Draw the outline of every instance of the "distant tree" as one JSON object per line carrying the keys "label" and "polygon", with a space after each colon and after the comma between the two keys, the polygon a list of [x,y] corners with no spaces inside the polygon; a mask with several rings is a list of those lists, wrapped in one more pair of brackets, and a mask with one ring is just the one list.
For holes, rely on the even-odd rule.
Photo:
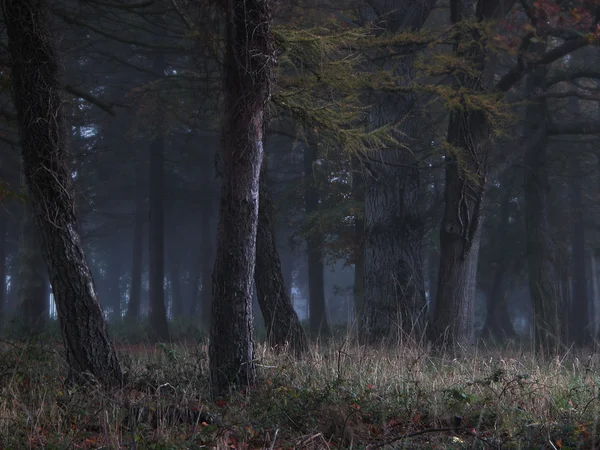
{"label": "distant tree", "polygon": [[11,73],[14,101],[18,117],[24,173],[45,259],[48,267],[70,370],[69,380],[83,383],[87,372],[104,384],[111,385],[122,383],[122,373],[117,356],[107,333],[105,322],[78,232],[68,148],[68,136],[59,78],[61,65],[50,24],[50,6],[48,0],[4,0],[2,4],[11,58]]}
{"label": "distant tree", "polygon": [[269,0],[230,0],[225,3],[226,8],[225,107],[222,129],[221,151],[223,162],[223,179],[217,239],[216,259],[213,277],[213,294],[211,336],[209,350],[211,382],[214,395],[226,394],[229,389],[252,385],[255,381],[254,350],[252,323],[253,278],[255,269],[256,241],[259,207],[259,180],[263,154],[263,143],[268,102],[271,96],[272,83],[275,55],[271,30],[273,3]]}
{"label": "distant tree", "polygon": [[297,357],[308,351],[308,343],[306,335],[295,311],[283,278],[280,259],[276,246],[274,215],[274,208],[269,190],[268,182],[266,157],[261,172],[259,198],[259,212],[256,245],[256,254],[255,279],[259,304],[262,312],[267,332],[267,342],[276,349],[284,349],[288,344]]}

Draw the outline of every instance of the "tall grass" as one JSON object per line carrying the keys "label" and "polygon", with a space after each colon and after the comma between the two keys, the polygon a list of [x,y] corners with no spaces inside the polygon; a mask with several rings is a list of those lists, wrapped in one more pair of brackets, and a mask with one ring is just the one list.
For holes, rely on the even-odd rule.
{"label": "tall grass", "polygon": [[213,398],[209,388],[206,344],[120,345],[121,359],[128,373],[127,386],[109,393],[93,385],[68,389],[63,383],[66,369],[60,347],[34,343],[0,343],[0,449],[34,448],[55,449],[88,448],[120,449],[281,448],[457,448],[593,448],[597,446],[598,392],[599,377],[596,356],[570,353],[554,359],[541,359],[520,348],[503,349],[475,348],[457,355],[434,355],[416,344],[374,348],[359,345],[348,337],[323,345],[313,344],[310,355],[299,361],[285,354],[275,354],[261,344],[256,352],[259,381],[254,389],[221,398]]}

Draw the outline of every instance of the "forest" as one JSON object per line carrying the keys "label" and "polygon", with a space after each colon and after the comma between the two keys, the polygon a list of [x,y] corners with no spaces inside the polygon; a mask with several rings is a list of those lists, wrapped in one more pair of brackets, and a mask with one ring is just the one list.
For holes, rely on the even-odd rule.
{"label": "forest", "polygon": [[599,0],[0,0],[0,449],[342,449],[599,449],[600,229],[600,11]]}

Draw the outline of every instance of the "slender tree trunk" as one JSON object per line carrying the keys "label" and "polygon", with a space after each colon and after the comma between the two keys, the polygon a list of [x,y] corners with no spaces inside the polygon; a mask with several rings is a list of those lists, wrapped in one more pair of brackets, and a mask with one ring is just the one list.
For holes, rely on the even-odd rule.
{"label": "slender tree trunk", "polygon": [[126,316],[129,321],[136,321],[140,316],[141,301],[142,269],[143,247],[143,232],[145,219],[144,196],[141,186],[141,176],[138,176],[135,210],[133,233],[132,241],[133,243],[132,252],[131,275],[131,280],[129,296],[129,301]]}
{"label": "slender tree trunk", "polygon": [[170,253],[169,262],[170,274],[171,296],[172,300],[171,305],[172,318],[181,318],[184,314],[184,307],[182,295],[181,265],[176,255],[176,251],[174,248]]}
{"label": "slender tree trunk", "polygon": [[325,297],[323,252],[324,244],[324,236],[318,225],[319,197],[319,190],[316,180],[315,165],[318,155],[316,145],[307,145],[304,151],[305,202],[305,210],[309,226],[306,242],[307,248],[308,281],[309,299],[309,327],[311,335],[315,337],[323,337],[327,338],[330,334]]}
{"label": "slender tree trunk", "polygon": [[[165,275],[164,266],[165,262],[164,247],[164,153],[165,149],[164,120],[163,102],[159,100],[157,104],[156,123],[154,128],[158,134],[150,145],[149,203],[150,207],[149,236],[149,256],[150,308],[149,312],[150,340],[156,342],[169,342],[169,332],[167,318],[167,311],[165,303],[164,281]],[[165,69],[164,53],[160,52],[155,55],[153,66],[153,71],[162,77]]]}
{"label": "slender tree trunk", "polygon": [[112,311],[110,318],[113,320],[121,320],[121,302],[122,298],[120,281],[122,264],[121,255],[118,250],[119,241],[117,240],[113,245],[116,245],[108,256],[108,264],[107,271],[108,296],[106,304]]}
{"label": "slender tree trunk", "polygon": [[572,281],[572,298],[569,314],[569,346],[572,342],[577,346],[582,347],[590,341],[590,322],[588,288],[586,256],[586,245],[583,196],[582,179],[581,155],[575,151],[570,160],[571,170],[569,181],[569,195],[571,212],[570,217],[570,234]]}
{"label": "slender tree trunk", "polygon": [[7,266],[6,262],[7,258],[7,219],[5,211],[0,210],[0,325],[4,323],[7,287],[6,279],[7,271]]}
{"label": "slender tree trunk", "polygon": [[69,163],[68,138],[59,83],[59,69],[61,65],[50,27],[49,5],[47,0],[3,0],[5,25],[7,29],[9,49],[11,55],[13,92],[19,125],[24,172],[45,259],[48,266],[70,370],[70,381],[85,381],[84,373],[90,373],[106,385],[122,382],[122,374],[118,359],[108,335],[91,273],[87,264],[78,232],[71,172]]}
{"label": "slender tree trunk", "polygon": [[[559,288],[553,253],[554,244],[552,239],[548,217],[548,195],[549,187],[547,153],[547,105],[545,97],[533,97],[533,93],[545,88],[546,67],[540,65],[529,75],[527,81],[527,91],[530,95],[526,115],[528,119],[525,129],[527,139],[526,162],[525,201],[527,240],[528,272],[530,289],[533,306],[534,328],[534,349],[551,355],[559,349],[561,337],[561,326],[559,318],[561,309]],[[546,47],[544,43],[534,43],[531,49],[534,54],[543,54]]]}
{"label": "slender tree trunk", "polygon": [[203,213],[202,218],[201,229],[203,248],[201,260],[201,275],[202,287],[200,300],[201,308],[201,320],[203,325],[209,330],[211,323],[213,297],[212,296],[212,283],[213,285],[212,275],[214,264],[213,234],[211,231],[211,219],[212,207],[210,202]]}
{"label": "slender tree trunk", "polygon": [[364,288],[365,266],[364,249],[365,229],[364,214],[365,189],[364,178],[360,161],[357,157],[352,157],[352,197],[355,204],[354,207],[357,212],[354,215],[355,244],[354,267],[354,286],[353,290],[354,300],[354,316],[355,320],[360,318],[363,312],[365,291]]}
{"label": "slender tree trunk", "polygon": [[267,103],[270,99],[274,60],[274,50],[270,29],[273,5],[271,0],[227,0],[225,77],[224,86],[226,94],[225,113],[222,128],[221,142],[224,170],[217,240],[216,260],[213,276],[213,297],[211,335],[209,351],[211,382],[214,395],[223,395],[233,388],[240,388],[253,385],[255,380],[254,350],[252,320],[253,275],[255,271],[256,241],[259,207],[259,186],[260,170],[263,158],[263,143]]}
{"label": "slender tree trunk", "polygon": [[289,344],[295,355],[300,356],[308,350],[308,341],[297,315],[294,309],[283,278],[280,260],[276,245],[274,216],[275,212],[268,186],[267,159],[264,158],[260,177],[259,208],[258,225],[256,243],[256,253],[255,280],[259,305],[262,312],[267,333],[267,339],[272,348],[283,349]]}

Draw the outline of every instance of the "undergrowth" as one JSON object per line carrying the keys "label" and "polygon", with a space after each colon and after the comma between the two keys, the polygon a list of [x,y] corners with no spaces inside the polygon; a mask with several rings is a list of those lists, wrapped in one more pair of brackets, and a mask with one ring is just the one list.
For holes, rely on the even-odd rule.
{"label": "undergrowth", "polygon": [[63,383],[66,370],[61,346],[32,342],[0,342],[0,448],[79,449],[239,449],[332,448],[501,449],[536,448],[587,449],[597,447],[598,377],[595,358],[571,355],[542,361],[521,350],[474,350],[468,357],[434,356],[419,347],[378,348],[360,346],[345,340],[323,346],[313,345],[310,355],[299,361],[289,356],[273,354],[263,346],[257,346],[258,382],[256,388],[224,398],[212,398],[209,388],[206,344],[168,345],[118,345],[122,363],[129,375],[127,386],[109,393],[93,386],[69,388]]}

